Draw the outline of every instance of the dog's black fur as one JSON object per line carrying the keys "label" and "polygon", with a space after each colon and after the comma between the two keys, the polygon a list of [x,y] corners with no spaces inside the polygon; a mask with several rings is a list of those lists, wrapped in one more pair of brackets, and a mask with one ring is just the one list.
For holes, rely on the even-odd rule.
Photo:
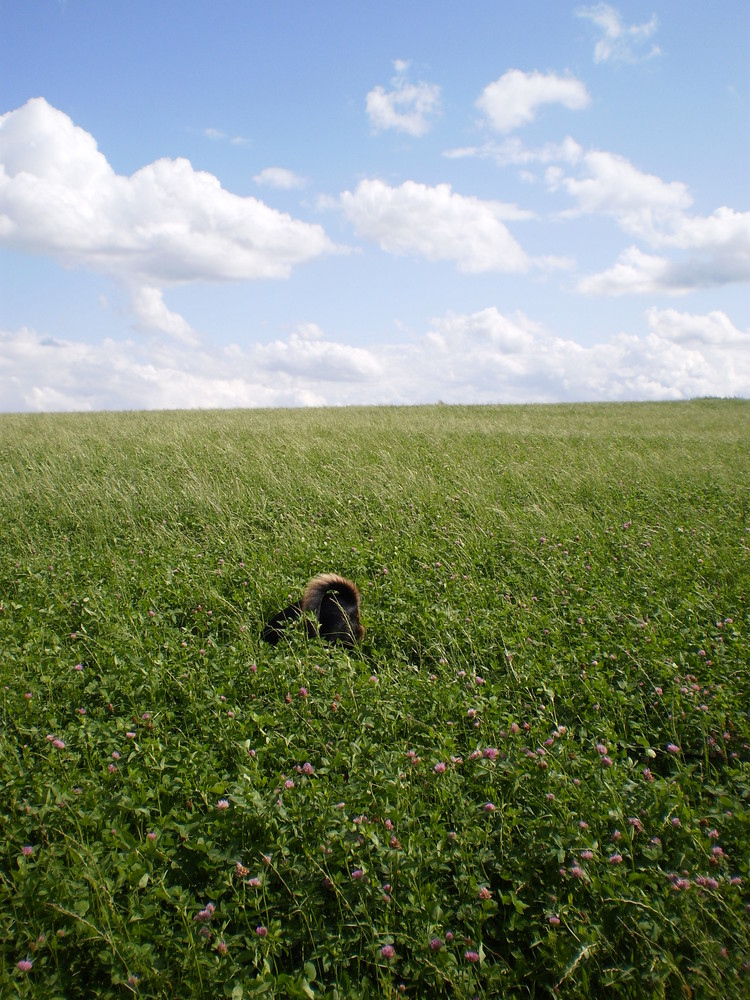
{"label": "dog's black fur", "polygon": [[282,638],[285,627],[306,612],[312,612],[317,622],[306,619],[305,626],[308,637],[320,636],[333,643],[339,642],[350,647],[362,639],[365,631],[359,620],[360,596],[358,589],[354,583],[338,575],[320,574],[309,581],[305,589],[301,600],[290,605],[274,615],[264,627],[261,638],[274,645]]}

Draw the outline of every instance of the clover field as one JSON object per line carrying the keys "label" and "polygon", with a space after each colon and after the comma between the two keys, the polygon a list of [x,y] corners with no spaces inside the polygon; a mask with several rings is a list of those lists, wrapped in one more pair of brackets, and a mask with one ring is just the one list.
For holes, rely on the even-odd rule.
{"label": "clover field", "polygon": [[[685,403],[3,416],[0,427],[0,995],[38,998],[117,997],[301,998],[742,997],[750,994],[750,402],[706,400]],[[259,641],[261,623],[323,569],[349,575],[361,587],[365,641],[353,653],[303,638],[300,628],[274,648]]]}

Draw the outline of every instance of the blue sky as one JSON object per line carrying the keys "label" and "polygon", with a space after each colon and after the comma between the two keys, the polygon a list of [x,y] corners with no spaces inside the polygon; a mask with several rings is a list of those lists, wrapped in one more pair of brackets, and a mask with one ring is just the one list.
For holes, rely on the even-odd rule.
{"label": "blue sky", "polygon": [[745,1],[624,3],[390,2],[117,2],[29,0],[2,6],[0,20],[0,411],[446,402],[512,402],[750,396],[750,9]]}

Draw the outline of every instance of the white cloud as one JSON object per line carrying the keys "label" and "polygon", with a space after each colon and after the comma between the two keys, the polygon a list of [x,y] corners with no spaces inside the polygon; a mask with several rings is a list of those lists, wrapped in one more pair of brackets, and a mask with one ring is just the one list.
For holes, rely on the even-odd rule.
{"label": "white cloud", "polygon": [[[372,351],[325,340],[319,328],[313,324],[305,324],[302,329],[292,334],[287,341],[279,340],[256,348],[253,352],[258,364],[270,372],[303,377],[315,383],[370,381],[384,374],[382,367]],[[311,337],[310,325],[313,329]]]}
{"label": "white cloud", "polygon": [[440,113],[440,85],[421,81],[415,85],[407,79],[408,62],[398,60],[393,63],[397,75],[391,79],[392,90],[387,91],[381,86],[377,86],[366,95],[366,110],[374,131],[393,129],[404,132],[416,137],[424,135],[431,127],[431,120]]}
{"label": "white cloud", "polygon": [[544,164],[553,162],[578,163],[583,153],[582,147],[570,137],[566,137],[561,143],[550,142],[536,149],[526,147],[518,137],[511,137],[500,143],[491,141],[480,146],[456,148],[445,151],[444,156],[450,159],[475,158],[493,160],[498,166],[525,165],[536,163]]}
{"label": "white cloud", "polygon": [[287,338],[245,348],[233,346],[206,351],[198,345],[109,340],[100,345],[48,340],[27,329],[0,334],[0,398],[4,411],[101,409],[290,406],[435,402],[543,402],[579,400],[682,399],[700,396],[750,396],[750,330],[739,330],[723,312],[695,315],[674,310],[648,309],[643,332],[619,334],[592,346],[556,336],[521,313],[506,315],[493,307],[470,314],[452,313],[433,321],[425,335],[410,343],[354,347],[329,340],[315,324],[304,324]]}
{"label": "white cloud", "polygon": [[654,294],[667,291],[669,262],[663,258],[645,253],[635,246],[631,246],[622,252],[613,266],[603,272],[581,278],[578,284],[578,290],[585,294],[595,294],[615,296],[625,294]]}
{"label": "white cloud", "polygon": [[650,328],[659,336],[674,343],[688,345],[699,348],[712,347],[744,348],[750,351],[750,331],[739,331],[731,322],[725,313],[717,310],[703,315],[692,315],[672,309],[661,310],[656,308],[650,308],[646,313]]}
{"label": "white cloud", "polygon": [[232,146],[248,146],[252,145],[252,140],[242,136],[234,136],[230,138],[225,132],[219,129],[211,127],[204,128],[201,134],[210,140],[216,142],[228,141]]}
{"label": "white cloud", "polygon": [[589,106],[590,98],[584,84],[571,76],[559,76],[555,74],[544,74],[537,71],[529,73],[514,69],[507,72],[485,88],[475,104],[486,117],[488,124],[497,131],[508,132],[532,122],[541,107],[548,104],[560,104],[571,110],[580,110]]}
{"label": "white cloud", "polygon": [[551,176],[551,187],[561,185],[577,203],[577,213],[601,213],[615,217],[622,229],[631,235],[653,242],[663,233],[677,226],[692,202],[687,186],[680,182],[665,182],[658,177],[638,170],[624,157],[608,152],[593,150],[584,154],[580,162],[585,175],[579,178]]}
{"label": "white cloud", "polygon": [[252,178],[258,185],[271,187],[286,190],[298,189],[306,186],[307,180],[288,169],[281,167],[266,167]]}
{"label": "white cloud", "polygon": [[600,32],[600,36],[595,45],[594,56],[595,62],[634,62],[641,58],[649,58],[660,54],[659,46],[653,45],[642,55],[643,48],[658,28],[658,19],[654,14],[649,21],[639,25],[626,25],[623,21],[621,13],[611,5],[603,2],[590,7],[580,7],[575,12],[576,16],[591,21]]}
{"label": "white cloud", "polygon": [[157,330],[165,333],[183,342],[193,344],[197,343],[197,336],[185,319],[180,315],[169,310],[164,302],[161,290],[157,288],[143,285],[136,285],[131,292],[131,302],[137,328],[146,332]]}
{"label": "white cloud", "polygon": [[224,190],[215,176],[195,170],[187,159],[161,159],[128,176],[116,175],[91,135],[39,97],[0,117],[0,243],[9,247],[56,258],[65,266],[79,266],[106,274],[134,292],[134,308],[139,323],[181,338],[192,335],[186,322],[164,307],[160,291],[171,285],[197,281],[249,280],[287,277],[294,266],[336,249],[321,226],[298,221],[251,197],[241,197]]}
{"label": "white cloud", "polygon": [[[750,212],[740,213],[726,207],[719,208],[710,216],[689,215],[693,200],[686,185],[681,182],[668,182],[639,170],[623,157],[607,152],[593,150],[584,154],[579,160],[580,176],[569,176],[557,165],[548,168],[546,176],[549,190],[563,190],[575,200],[577,206],[560,214],[564,219],[583,214],[609,215],[625,233],[639,240],[652,250],[662,251],[661,255],[646,252],[636,245],[626,248],[612,267],[600,273],[582,279],[578,287],[582,292],[614,295],[632,293],[682,292],[732,283],[750,281]],[[663,256],[664,251],[676,252],[676,256]]]}
{"label": "white cloud", "polygon": [[453,260],[461,272],[470,273],[493,271],[506,272],[526,272],[531,262],[502,220],[528,218],[529,214],[512,205],[463,196],[453,192],[447,183],[432,187],[409,180],[394,188],[379,180],[363,180],[353,192],[347,191],[340,196],[340,203],[359,235],[374,242],[388,252],[419,257],[432,261]]}

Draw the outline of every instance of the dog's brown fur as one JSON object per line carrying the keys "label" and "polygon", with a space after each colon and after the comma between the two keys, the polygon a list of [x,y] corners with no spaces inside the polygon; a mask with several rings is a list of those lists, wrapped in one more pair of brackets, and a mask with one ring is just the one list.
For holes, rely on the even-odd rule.
{"label": "dog's brown fur", "polygon": [[319,635],[328,641],[352,647],[363,638],[365,630],[359,620],[360,596],[357,586],[351,581],[337,574],[323,573],[311,579],[306,586],[301,601],[295,602],[273,616],[263,629],[262,638],[272,644],[276,644],[282,636],[285,626],[307,612],[312,612],[318,624],[307,618],[305,624],[307,636]]}

